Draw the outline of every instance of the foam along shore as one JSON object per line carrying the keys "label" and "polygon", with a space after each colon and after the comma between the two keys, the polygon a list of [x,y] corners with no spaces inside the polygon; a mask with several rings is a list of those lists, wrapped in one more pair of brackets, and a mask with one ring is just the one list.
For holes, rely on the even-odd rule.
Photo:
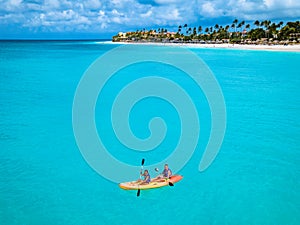
{"label": "foam along shore", "polygon": [[170,46],[181,46],[191,48],[213,48],[227,49],[248,50],[263,50],[278,51],[299,52],[300,52],[300,44],[290,45],[264,45],[244,44],[201,44],[181,43],[169,43],[149,42],[120,42],[107,41],[103,42],[97,42],[103,44],[103,43],[112,44],[116,44],[120,45],[121,44],[142,45],[149,45]]}

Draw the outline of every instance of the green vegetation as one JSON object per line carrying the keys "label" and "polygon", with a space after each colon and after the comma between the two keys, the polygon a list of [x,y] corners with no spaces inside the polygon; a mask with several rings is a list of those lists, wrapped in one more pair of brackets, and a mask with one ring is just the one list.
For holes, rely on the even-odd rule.
{"label": "green vegetation", "polygon": [[299,21],[283,23],[283,22],[273,23],[269,20],[261,21],[255,20],[252,25],[254,27],[250,30],[251,24],[235,19],[230,25],[223,26],[216,24],[210,27],[205,27],[200,26],[196,27],[190,27],[186,24],[178,26],[177,32],[168,32],[168,30],[163,28],[159,28],[156,30],[148,30],[144,29],[131,32],[122,33],[121,31],[111,39],[116,42],[160,42],[167,43],[165,42],[178,43],[211,43],[215,44],[222,43],[256,44],[300,44],[300,23]]}

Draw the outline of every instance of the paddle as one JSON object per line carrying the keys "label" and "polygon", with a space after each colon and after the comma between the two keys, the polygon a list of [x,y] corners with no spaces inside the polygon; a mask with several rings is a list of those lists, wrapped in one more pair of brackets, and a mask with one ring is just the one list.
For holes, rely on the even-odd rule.
{"label": "paddle", "polygon": [[[174,186],[174,184],[173,183],[169,181],[169,183],[168,181],[169,186]],[[155,168],[155,171],[159,173],[159,169],[157,168]]]}
{"label": "paddle", "polygon": [[[145,160],[143,157],[141,164],[141,172],[143,169],[143,167]],[[137,196],[138,198],[140,195],[140,190],[138,187]],[[140,175],[140,180],[141,178],[141,173]],[[138,186],[139,186],[139,185],[138,184]]]}

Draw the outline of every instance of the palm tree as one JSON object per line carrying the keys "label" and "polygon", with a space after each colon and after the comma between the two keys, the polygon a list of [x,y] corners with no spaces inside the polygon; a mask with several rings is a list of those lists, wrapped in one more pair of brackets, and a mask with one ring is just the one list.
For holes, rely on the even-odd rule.
{"label": "palm tree", "polygon": [[205,29],[205,33],[209,33],[209,28],[207,26]]}
{"label": "palm tree", "polygon": [[260,27],[260,23],[257,19],[254,23],[255,26]]}
{"label": "palm tree", "polygon": [[188,25],[186,24],[184,24],[183,28],[184,26],[186,32],[187,34],[187,29]]}
{"label": "palm tree", "polygon": [[283,24],[284,24],[283,21],[280,21],[279,23],[279,27],[280,29]]}
{"label": "palm tree", "polygon": [[[238,20],[236,18],[233,22],[233,24],[235,24],[234,28],[235,27],[236,29],[238,22]],[[236,30],[235,31],[236,33]]]}
{"label": "palm tree", "polygon": [[202,26],[199,26],[198,29],[198,33],[201,34],[202,30]]}
{"label": "palm tree", "polygon": [[272,23],[269,27],[269,31],[272,36],[273,37],[277,38],[277,35],[278,31],[277,33],[278,24],[274,23]]}
{"label": "palm tree", "polygon": [[264,25],[264,21],[261,21],[260,24],[261,27],[265,26]]}
{"label": "palm tree", "polygon": [[219,25],[217,23],[214,27],[215,29],[219,29]]}
{"label": "palm tree", "polygon": [[250,28],[250,24],[246,24],[245,28],[246,30],[246,34],[248,37],[248,32]]}
{"label": "palm tree", "polygon": [[263,26],[267,29],[268,29],[270,24],[271,24],[271,21],[270,20],[266,20],[264,21],[263,22]]}
{"label": "palm tree", "polygon": [[264,26],[265,28],[265,36],[266,38],[269,37],[269,30],[271,22],[270,20],[266,20],[261,22],[261,26]]}
{"label": "palm tree", "polygon": [[229,37],[228,31],[230,27],[229,25],[226,25],[225,29],[226,33],[226,36]]}
{"label": "palm tree", "polygon": [[233,23],[231,26],[232,30],[233,29],[235,28],[235,24]]}
{"label": "palm tree", "polygon": [[245,26],[245,21],[241,21],[238,26],[239,28],[240,26],[242,32],[243,29],[244,24]]}
{"label": "palm tree", "polygon": [[178,33],[180,33],[182,28],[182,26],[180,24],[178,27]]}
{"label": "palm tree", "polygon": [[241,28],[242,27],[241,23],[239,23],[236,28]]}
{"label": "palm tree", "polygon": [[247,30],[250,28],[250,24],[248,24],[245,26],[245,30],[246,28]]}
{"label": "palm tree", "polygon": [[195,26],[193,29],[193,36],[196,36],[197,34],[197,28]]}

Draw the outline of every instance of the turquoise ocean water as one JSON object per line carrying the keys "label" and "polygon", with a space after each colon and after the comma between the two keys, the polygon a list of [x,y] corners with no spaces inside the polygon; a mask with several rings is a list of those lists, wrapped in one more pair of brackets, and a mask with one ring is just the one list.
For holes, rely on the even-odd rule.
{"label": "turquoise ocean water", "polygon": [[169,187],[141,192],[141,196],[137,199],[135,191],[125,191],[120,189],[118,185],[105,179],[90,168],[81,155],[74,137],[72,125],[72,105],[76,88],[85,71],[93,61],[117,45],[83,41],[59,41],[7,42],[1,41],[0,49],[0,224],[86,224],[230,224],[300,224],[300,92],[299,53],[285,52],[235,50],[223,49],[190,49],[204,60],[216,77],[222,89],[226,103],[227,117],[227,128],[222,147],[216,159],[210,167],[203,172],[198,172],[198,165],[209,137],[210,123],[210,115],[204,95],[198,90],[181,74],[161,65],[154,66],[150,63],[140,64],[122,71],[112,79],[103,92],[96,108],[96,117],[97,129],[111,153],[120,160],[138,166],[142,158],[146,159],[145,167],[168,156],[176,144],[180,134],[178,116],[174,108],[159,99],[151,98],[146,99],[133,108],[130,120],[134,134],[144,139],[150,134],[146,128],[150,118],[158,114],[164,117],[169,129],[162,146],[156,150],[143,153],[126,149],[115,137],[107,119],[101,119],[109,115],[107,111],[101,111],[102,107],[113,99],[117,90],[132,79],[137,79],[141,70],[150,71],[155,74],[161,74],[186,88],[200,109],[201,135],[197,148],[191,159],[179,173],[185,178],[173,187]]}

